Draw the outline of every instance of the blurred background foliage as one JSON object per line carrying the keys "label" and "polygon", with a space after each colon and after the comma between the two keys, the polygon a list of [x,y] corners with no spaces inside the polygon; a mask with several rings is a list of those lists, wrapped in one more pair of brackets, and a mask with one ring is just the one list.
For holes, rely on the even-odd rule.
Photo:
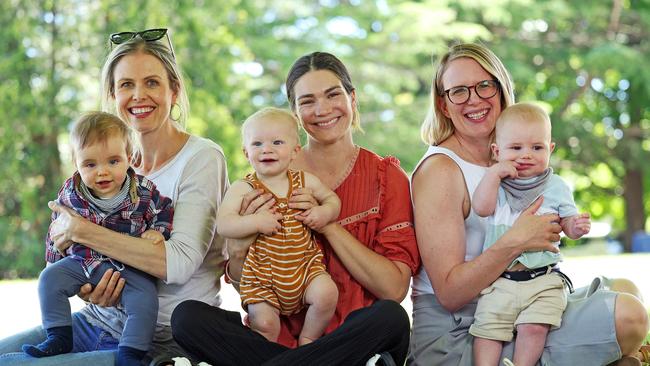
{"label": "blurred background foliage", "polygon": [[54,198],[61,183],[72,172],[67,141],[67,127],[84,110],[98,109],[100,68],[110,48],[106,38],[111,32],[169,27],[177,56],[188,83],[192,111],[187,129],[220,143],[228,158],[230,179],[240,177],[248,168],[240,149],[239,126],[243,118],[264,105],[287,106],[282,82],[293,60],[306,53],[321,49],[338,55],[350,69],[357,91],[365,134],[357,134],[356,142],[381,154],[396,155],[409,173],[426,148],[419,138],[419,126],[429,106],[433,64],[452,42],[464,41],[483,42],[505,62],[515,81],[517,100],[539,100],[548,108],[553,120],[553,133],[557,146],[551,165],[574,185],[579,206],[598,220],[610,223],[629,251],[631,234],[647,227],[650,148],[650,33],[650,0],[575,1],[553,0],[464,0],[452,1],[324,0],[303,2],[280,0],[216,0],[174,1],[164,0],[100,1],[78,0],[8,0],[0,2],[0,94],[0,154],[0,278],[35,277],[43,265],[43,239],[51,216],[46,202]]}

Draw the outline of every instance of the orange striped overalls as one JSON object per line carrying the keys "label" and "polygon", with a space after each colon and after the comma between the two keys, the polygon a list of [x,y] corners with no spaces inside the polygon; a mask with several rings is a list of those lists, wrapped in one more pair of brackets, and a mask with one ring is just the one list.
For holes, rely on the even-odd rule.
{"label": "orange striped overalls", "polygon": [[[283,316],[299,312],[304,306],[303,298],[306,288],[313,278],[326,271],[323,261],[323,255],[315,241],[310,229],[294,218],[301,210],[289,208],[287,204],[293,190],[304,187],[304,173],[300,171],[288,170],[287,175],[290,182],[288,196],[281,198],[273,195],[276,201],[276,210],[284,216],[281,222],[282,230],[276,234],[272,236],[259,234],[249,250],[244,263],[240,286],[240,291],[243,309],[247,309],[247,305],[265,301],[277,308]],[[262,189],[266,192],[273,193],[263,185],[254,173],[246,176],[244,180],[255,189]]]}

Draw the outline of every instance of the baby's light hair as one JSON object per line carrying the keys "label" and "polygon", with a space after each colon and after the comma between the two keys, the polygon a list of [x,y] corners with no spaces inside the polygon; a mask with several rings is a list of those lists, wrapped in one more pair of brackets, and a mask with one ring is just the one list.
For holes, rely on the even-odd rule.
{"label": "baby's light hair", "polygon": [[243,123],[241,127],[242,144],[245,144],[245,135],[246,129],[252,121],[258,120],[266,118],[276,118],[281,120],[285,120],[292,123],[294,127],[296,143],[300,145],[299,126],[299,122],[297,118],[293,113],[288,110],[279,108],[271,107],[265,107],[248,117]]}
{"label": "baby's light hair", "polygon": [[496,121],[496,135],[498,136],[500,131],[506,123],[518,121],[521,122],[541,122],[548,126],[549,132],[551,131],[551,123],[549,115],[543,108],[536,104],[531,102],[519,102],[504,109]]}
{"label": "baby's light hair", "polygon": [[75,152],[88,146],[93,144],[106,142],[109,137],[118,136],[126,141],[126,151],[128,156],[131,156],[133,149],[133,138],[131,128],[123,121],[118,117],[109,113],[98,111],[92,111],[85,113],[79,117],[72,127],[70,134],[70,140],[72,147],[72,156],[75,160]]}

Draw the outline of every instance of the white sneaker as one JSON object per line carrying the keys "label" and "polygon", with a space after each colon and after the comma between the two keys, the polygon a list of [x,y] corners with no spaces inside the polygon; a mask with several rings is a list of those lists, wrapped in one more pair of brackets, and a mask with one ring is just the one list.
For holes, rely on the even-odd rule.
{"label": "white sneaker", "polygon": [[515,366],[513,362],[507,358],[504,358],[503,361],[503,365],[506,366]]}
{"label": "white sneaker", "polygon": [[[171,359],[173,360],[175,366],[192,366],[191,362],[186,358],[184,357],[175,357]],[[204,362],[200,362],[197,366],[212,366],[209,364]]]}
{"label": "white sneaker", "polygon": [[183,357],[175,357],[171,359],[174,361],[174,366],[192,366],[190,361],[187,358]]}
{"label": "white sneaker", "polygon": [[378,354],[376,354],[368,360],[365,365],[366,366],[375,366],[377,361],[379,360],[381,356]]}

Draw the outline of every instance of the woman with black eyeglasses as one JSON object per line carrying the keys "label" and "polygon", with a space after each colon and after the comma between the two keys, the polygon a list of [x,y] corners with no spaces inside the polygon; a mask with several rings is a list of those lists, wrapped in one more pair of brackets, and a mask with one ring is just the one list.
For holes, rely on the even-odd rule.
{"label": "woman with black eyeglasses", "polygon": [[[522,213],[511,229],[488,249],[482,252],[487,220],[472,212],[470,198],[491,162],[490,144],[496,121],[503,109],[514,103],[513,85],[509,75],[501,61],[485,46],[473,44],[454,45],[440,60],[432,87],[432,106],[422,128],[422,139],[431,146],[414,170],[411,187],[417,240],[423,265],[413,279],[413,327],[408,365],[473,366],[472,338],[467,331],[473,322],[477,296],[503,273],[511,262],[523,252],[543,250],[557,251],[552,243],[559,240],[560,227],[557,215],[534,215],[542,202],[538,200]],[[643,306],[635,296],[606,290],[627,288],[638,295],[636,288],[630,281],[596,279],[589,288],[578,289],[571,295],[560,328],[550,331],[540,363],[546,365],[603,365],[636,352],[648,329],[648,318]],[[504,344],[503,357],[512,358],[515,342]]]}
{"label": "woman with black eyeglasses", "polygon": [[[219,281],[223,260],[221,253],[223,241],[216,233],[216,213],[228,183],[225,158],[220,147],[212,141],[188,134],[183,127],[189,111],[186,90],[165,28],[138,32],[124,32],[111,35],[112,49],[102,69],[102,96],[104,109],[114,112],[132,127],[138,140],[139,149],[132,158],[132,167],[155,183],[160,193],[172,199],[174,207],[174,224],[170,239],[159,245],[147,240],[118,234],[75,215],[71,210],[53,204],[49,206],[60,215],[52,224],[51,235],[56,247],[62,251],[74,241],[158,278],[158,322],[153,342],[146,359],[155,364],[172,356],[181,356],[185,353],[173,340],[169,323],[172,311],[182,300],[195,299],[215,306],[219,305]],[[124,283],[117,271],[107,271],[98,285],[93,290],[88,284],[79,295],[91,303],[73,315],[73,353],[38,359],[26,357],[18,352],[23,343],[40,343],[44,338],[44,331],[39,327],[0,342],[0,365],[113,365],[118,344],[126,317],[118,304]]]}

